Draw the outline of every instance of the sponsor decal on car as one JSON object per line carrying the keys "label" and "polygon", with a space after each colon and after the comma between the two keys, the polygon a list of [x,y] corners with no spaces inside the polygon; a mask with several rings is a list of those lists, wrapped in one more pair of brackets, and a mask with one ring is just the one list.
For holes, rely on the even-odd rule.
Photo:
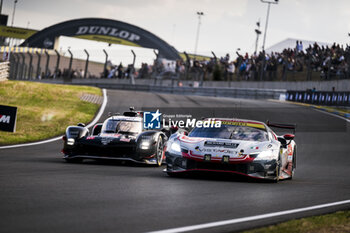
{"label": "sponsor decal on car", "polygon": [[264,125],[264,124],[252,122],[236,121],[235,121],[224,120],[220,122],[223,123],[221,124],[228,125],[245,126],[250,127],[262,129],[266,129]]}
{"label": "sponsor decal on car", "polygon": [[218,147],[233,148],[237,148],[239,144],[230,142],[226,142],[212,141],[205,141],[204,146],[211,147]]}
{"label": "sponsor decal on car", "polygon": [[110,143],[112,140],[113,142],[113,138],[109,137],[102,137],[101,139],[101,143],[104,145],[106,145]]}
{"label": "sponsor decal on car", "polygon": [[130,139],[128,138],[121,138],[120,141],[126,142],[130,142]]}
{"label": "sponsor decal on car", "polygon": [[113,134],[107,133],[103,133],[99,136],[104,137],[116,137],[117,138],[121,136],[121,134],[115,134],[111,133]]}
{"label": "sponsor decal on car", "polygon": [[195,150],[199,152],[210,152],[217,153],[232,154],[236,154],[239,152],[231,150],[227,149],[223,149],[211,148],[213,149],[205,148],[201,148],[198,146],[194,148],[196,149]]}
{"label": "sponsor decal on car", "polygon": [[288,145],[288,150],[287,151],[288,155],[293,155],[293,149],[291,144]]}
{"label": "sponsor decal on car", "polygon": [[177,138],[180,139],[178,140],[188,143],[194,143],[203,141],[205,139],[197,138],[191,138],[184,135]]}

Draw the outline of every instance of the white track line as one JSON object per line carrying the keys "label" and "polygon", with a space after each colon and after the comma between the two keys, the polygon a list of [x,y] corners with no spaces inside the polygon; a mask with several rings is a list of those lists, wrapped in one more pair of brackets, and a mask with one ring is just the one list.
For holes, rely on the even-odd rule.
{"label": "white track line", "polygon": [[[62,136],[58,136],[60,137],[57,137],[50,139],[37,142],[21,144],[5,146],[0,147],[0,149],[5,149],[22,147],[31,146],[48,143],[59,140],[63,137]],[[102,115],[104,111],[108,101],[106,89],[103,89],[103,102],[98,113],[91,123],[90,123],[85,127],[89,128],[95,125]]]}
{"label": "white track line", "polygon": [[286,103],[291,105],[298,106],[310,107],[316,111],[332,116],[342,119],[350,123],[350,119],[347,118],[336,114],[331,112],[328,112],[324,110],[318,109],[311,106],[313,105],[306,106],[308,105],[302,105],[298,104],[285,101],[281,101],[272,99],[269,99],[270,102],[281,103]]}
{"label": "white track line", "polygon": [[297,213],[302,212],[318,209],[335,206],[339,205],[348,204],[350,203],[350,200],[346,200],[342,201],[330,203],[318,205],[295,209],[265,214],[248,217],[239,218],[228,220],[214,222],[208,223],[189,226],[169,229],[165,230],[155,231],[149,233],[174,233],[185,232],[204,229],[209,228],[217,227],[221,226],[234,224],[251,221],[259,220],[274,217]]}
{"label": "white track line", "polygon": [[333,113],[318,109],[314,108],[314,110],[322,113],[336,117],[344,120],[350,123],[350,119],[348,119],[344,117]]}

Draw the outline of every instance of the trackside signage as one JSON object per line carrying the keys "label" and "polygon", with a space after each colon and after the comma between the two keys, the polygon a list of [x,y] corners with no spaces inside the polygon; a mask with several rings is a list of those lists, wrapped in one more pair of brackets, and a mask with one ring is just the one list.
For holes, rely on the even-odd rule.
{"label": "trackside signage", "polygon": [[16,125],[17,111],[17,107],[13,107],[9,106],[0,105],[0,131],[15,132]]}
{"label": "trackside signage", "polygon": [[76,35],[85,35],[89,34],[96,35],[101,35],[117,37],[124,39],[126,39],[132,42],[134,42],[140,40],[140,36],[134,33],[132,33],[126,30],[121,30],[117,28],[100,26],[79,26],[75,34]]}

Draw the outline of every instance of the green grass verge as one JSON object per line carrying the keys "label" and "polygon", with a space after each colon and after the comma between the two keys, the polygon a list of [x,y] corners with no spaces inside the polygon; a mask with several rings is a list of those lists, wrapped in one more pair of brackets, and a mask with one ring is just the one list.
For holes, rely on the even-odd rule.
{"label": "green grass verge", "polygon": [[244,231],[244,233],[281,233],[279,232],[288,233],[328,233],[330,232],[335,233],[346,232],[350,232],[350,210],[346,211],[341,211],[331,214],[316,216],[295,220],[288,221],[283,223],[266,227],[251,230],[247,231]]}
{"label": "green grass verge", "polygon": [[79,100],[83,94],[92,94],[101,96],[103,92],[99,89],[94,87],[47,84],[33,82],[13,81],[0,82],[0,104],[18,107],[17,114],[16,133],[4,132],[0,131],[0,145],[16,144],[41,140],[64,134],[63,133],[68,125],[74,125],[80,122],[87,123],[91,121],[99,108],[99,105]]}

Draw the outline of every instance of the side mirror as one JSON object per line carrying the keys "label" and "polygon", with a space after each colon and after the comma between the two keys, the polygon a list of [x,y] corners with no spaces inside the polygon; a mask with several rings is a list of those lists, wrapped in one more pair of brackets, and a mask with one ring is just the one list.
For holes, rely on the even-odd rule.
{"label": "side mirror", "polygon": [[96,136],[101,133],[102,125],[101,123],[97,124],[93,127],[93,129],[91,135],[92,136]]}
{"label": "side mirror", "polygon": [[294,134],[286,134],[282,137],[284,137],[284,139],[289,140],[293,140],[295,136]]}

